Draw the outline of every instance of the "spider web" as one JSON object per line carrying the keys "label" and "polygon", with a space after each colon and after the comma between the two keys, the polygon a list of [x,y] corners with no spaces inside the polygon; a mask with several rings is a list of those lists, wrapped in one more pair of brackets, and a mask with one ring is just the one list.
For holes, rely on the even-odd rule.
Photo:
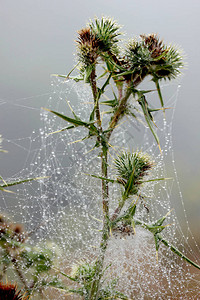
{"label": "spider web", "polygon": [[[85,174],[100,175],[100,164],[99,149],[93,149],[96,140],[89,139],[81,140],[88,132],[82,128],[59,131],[66,126],[66,122],[41,108],[40,113],[40,126],[31,136],[24,138],[5,140],[5,145],[9,144],[21,150],[25,158],[22,170],[5,181],[28,177],[45,177],[35,182],[26,183],[12,188],[15,194],[1,193],[2,210],[25,225],[28,232],[32,232],[32,243],[36,244],[48,240],[53,241],[59,248],[61,253],[59,267],[64,271],[69,270],[70,265],[74,262],[85,260],[91,261],[95,256],[99,245],[102,214],[101,201],[101,185],[99,180]],[[145,201],[138,204],[136,217],[146,222],[153,222],[170,212],[166,220],[166,224],[171,224],[165,228],[163,236],[183,253],[197,263],[200,263],[198,255],[200,251],[189,228],[175,165],[173,146],[172,129],[174,114],[180,86],[176,83],[162,86],[166,107],[174,107],[166,111],[166,121],[162,112],[156,113],[155,118],[162,150],[161,154],[142,116],[138,113],[141,124],[136,124],[135,120],[126,116],[112,137],[109,155],[109,177],[114,178],[115,171],[113,165],[113,160],[123,148],[130,151],[139,149],[150,154],[155,162],[155,167],[149,179],[166,177],[172,179],[145,184],[141,191]],[[142,228],[136,227],[136,235],[127,235],[119,234],[111,236],[106,256],[105,266],[112,263],[106,274],[107,280],[118,277],[118,289],[124,292],[132,299],[199,299],[199,273],[192,267],[164,246],[160,245],[157,262],[153,236]],[[93,102],[91,93],[86,85],[82,83],[76,83],[52,77],[52,92],[40,96],[46,101],[45,107],[67,115],[73,117],[71,109],[83,120],[88,121]],[[116,208],[120,195],[119,186],[109,184],[111,208],[111,212]],[[148,100],[155,107],[159,105],[154,92],[148,95]],[[20,99],[17,105],[33,109],[39,113],[39,109],[27,105],[28,98],[24,98],[26,105]],[[139,104],[132,99],[129,103],[137,109]],[[104,113],[103,124],[108,123],[108,117]],[[1,105],[6,105],[5,101],[1,100]]]}

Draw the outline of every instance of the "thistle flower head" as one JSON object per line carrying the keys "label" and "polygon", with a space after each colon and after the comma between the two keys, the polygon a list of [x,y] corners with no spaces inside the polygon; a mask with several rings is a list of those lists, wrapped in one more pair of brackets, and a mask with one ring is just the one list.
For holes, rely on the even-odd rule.
{"label": "thistle flower head", "polygon": [[130,192],[129,193],[130,195],[137,194],[138,191],[144,177],[144,176],[148,174],[149,170],[153,168],[153,163],[149,155],[140,151],[137,151],[133,153],[128,152],[124,152],[119,155],[115,161],[115,166],[117,170],[118,179],[117,177],[118,182],[125,186],[125,188],[127,184],[129,181],[129,188]]}
{"label": "thistle flower head", "polygon": [[145,46],[147,47],[151,54],[151,57],[154,58],[158,57],[163,54],[164,50],[163,48],[164,48],[162,41],[159,41],[159,40],[156,34],[151,34],[149,35],[140,35],[143,41]]}

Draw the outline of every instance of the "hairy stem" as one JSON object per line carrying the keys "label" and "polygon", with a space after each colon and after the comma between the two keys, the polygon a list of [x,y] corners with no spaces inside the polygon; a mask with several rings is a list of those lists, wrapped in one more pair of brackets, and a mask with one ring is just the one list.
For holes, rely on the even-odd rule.
{"label": "hairy stem", "polygon": [[[109,215],[109,204],[108,199],[109,195],[108,188],[108,182],[106,180],[102,180],[102,193],[103,209],[104,219],[108,217]],[[101,155],[101,165],[102,177],[107,178],[108,178],[108,159],[107,155],[108,151],[107,147],[103,147]]]}
{"label": "hairy stem", "polygon": [[[93,282],[91,287],[89,299],[92,300],[98,299],[98,295],[101,277],[102,277],[103,266],[105,253],[109,236],[109,228],[108,224],[109,216],[109,203],[108,199],[109,195],[108,188],[108,182],[102,179],[102,198],[103,220],[103,231],[100,246],[100,251],[98,257],[96,261],[96,269]],[[91,86],[93,94],[94,102],[94,106],[96,117],[97,122],[99,129],[99,136],[97,137],[97,141],[100,142],[102,148],[101,155],[101,173],[103,178],[108,178],[108,147],[105,139],[102,139],[101,136],[103,132],[101,125],[101,119],[99,105],[98,101],[99,99],[96,81],[95,68],[91,74]]]}
{"label": "hairy stem", "polygon": [[[103,271],[103,268],[104,258],[107,247],[109,236],[109,203],[108,196],[109,198],[108,189],[108,184],[109,183],[104,180],[102,180],[102,193],[103,215],[103,231],[100,245],[99,254],[99,255],[96,261],[96,269],[93,282],[91,288],[89,300],[94,300],[98,299],[99,288],[102,275]],[[108,176],[108,169],[107,154],[108,150],[107,146],[103,145],[102,146],[101,161],[102,177],[107,178]]]}
{"label": "hairy stem", "polygon": [[127,102],[132,92],[130,85],[128,85],[125,95],[121,100],[117,109],[114,114],[108,129],[109,130],[107,134],[108,141],[114,129],[117,125],[119,121],[124,114],[126,109]]}
{"label": "hairy stem", "polygon": [[100,128],[101,126],[101,119],[99,106],[98,99],[99,101],[98,97],[98,94],[96,80],[96,73],[95,68],[94,68],[91,73],[90,79],[91,81],[91,85],[93,96],[94,101],[94,105],[96,116],[97,123]]}
{"label": "hairy stem", "polygon": [[91,287],[89,299],[92,300],[96,300],[98,299],[100,283],[103,273],[103,268],[105,253],[107,248],[109,236],[108,224],[109,223],[104,221],[102,238],[101,239],[100,248],[100,252],[95,264],[96,268],[96,269],[93,282]]}
{"label": "hairy stem", "polygon": [[[107,178],[108,174],[108,164],[107,159],[108,159],[107,155],[108,149],[105,139],[102,139],[101,136],[103,132],[101,125],[101,118],[98,100],[99,100],[98,92],[97,88],[96,77],[95,69],[93,69],[91,75],[90,79],[91,81],[91,85],[94,101],[94,106],[96,117],[97,123],[99,127],[99,136],[97,137],[97,141],[101,143],[102,148],[101,157],[101,169],[102,177],[103,177]],[[108,216],[109,212],[108,193],[108,183],[104,180],[102,180],[102,197],[103,211],[104,217]]]}

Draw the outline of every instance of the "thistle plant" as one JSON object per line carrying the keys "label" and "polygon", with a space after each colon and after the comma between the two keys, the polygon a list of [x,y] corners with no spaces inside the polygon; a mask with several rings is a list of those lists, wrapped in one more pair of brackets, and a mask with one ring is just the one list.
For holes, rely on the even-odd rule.
{"label": "thistle plant", "polygon": [[[48,245],[44,245],[33,246],[31,242],[31,236],[37,228],[31,232],[26,232],[22,224],[16,223],[10,220],[7,216],[0,214],[0,299],[17,299],[21,300],[30,299],[30,296],[39,292],[41,294],[45,286],[49,284],[49,281],[53,282],[56,281],[56,277],[52,279],[47,276],[44,277],[52,268],[54,262],[55,254],[50,244]],[[36,180],[44,179],[44,177],[24,178],[20,180],[6,181],[0,175],[0,191],[8,193],[15,193],[9,189],[14,186]],[[7,280],[9,270],[16,274],[18,281],[22,287],[22,291],[17,289],[17,285],[10,283],[4,283],[3,280]],[[2,140],[0,135],[0,151],[7,152],[1,148],[1,144]]]}
{"label": "thistle plant", "polygon": [[[52,276],[50,280],[47,276],[45,276],[51,269],[53,265],[55,256],[54,252],[51,247],[51,245],[44,245],[32,246],[30,242],[30,235],[26,232],[21,224],[17,224],[11,221],[5,216],[1,215],[0,218],[0,253],[1,257],[0,264],[1,268],[0,272],[0,280],[3,280],[7,278],[7,274],[10,269],[17,275],[18,281],[22,287],[26,294],[26,298],[22,298],[27,299],[34,294],[40,292],[42,295],[42,291],[46,285],[48,285],[51,280],[52,283]],[[7,291],[2,287],[2,293]],[[14,288],[11,284],[13,292],[14,292]],[[7,299],[6,297],[4,298],[1,299]]]}
{"label": "thistle plant", "polygon": [[[176,47],[165,45],[156,34],[142,35],[127,42],[123,50],[119,45],[121,34],[119,25],[111,19],[103,17],[90,22],[87,27],[78,31],[77,46],[77,64],[68,75],[56,75],[70,80],[82,81],[90,86],[93,97],[93,107],[88,120],[83,120],[73,111],[73,118],[52,110],[46,109],[55,115],[63,119],[68,125],[59,131],[70,130],[79,127],[87,128],[88,134],[81,139],[95,139],[94,148],[98,148],[101,159],[101,174],[89,174],[101,181],[103,222],[101,239],[96,259],[91,266],[85,265],[78,268],[76,274],[70,276],[63,274],[70,279],[79,283],[80,289],[67,289],[81,295],[85,299],[96,300],[108,298],[101,296],[105,292],[103,283],[104,261],[109,240],[112,233],[121,227],[121,231],[135,233],[135,226],[141,226],[153,234],[157,253],[161,242],[180,257],[200,270],[200,267],[189,259],[169,242],[162,237],[161,233],[166,227],[165,222],[168,212],[158,220],[147,224],[143,220],[136,219],[135,214],[138,202],[142,200],[141,187],[145,186],[146,182],[165,180],[165,178],[154,178],[149,181],[147,176],[155,166],[155,162],[148,154],[138,150],[131,152],[122,151],[114,160],[116,175],[114,179],[109,177],[110,169],[108,154],[111,147],[110,141],[114,131],[120,124],[125,115],[131,116],[135,123],[139,122],[135,109],[132,104],[134,100],[139,104],[140,112],[143,116],[151,133],[154,137],[159,149],[162,155],[162,147],[155,129],[153,113],[157,111],[163,111],[165,119],[165,108],[160,86],[162,80],[172,80],[179,75],[184,65],[181,53]],[[152,109],[148,101],[148,94],[153,90],[141,90],[138,86],[148,77],[154,84],[160,101],[160,107]],[[109,194],[109,183],[121,186],[121,193],[118,205],[112,213],[110,209],[111,201]],[[129,299],[126,295],[116,292],[114,288],[107,297],[111,299]],[[112,99],[102,98],[108,90],[112,93]],[[109,120],[104,122],[104,113],[108,113]],[[70,75],[77,69],[78,74],[74,76]],[[104,107],[109,107],[109,112],[105,111]]]}

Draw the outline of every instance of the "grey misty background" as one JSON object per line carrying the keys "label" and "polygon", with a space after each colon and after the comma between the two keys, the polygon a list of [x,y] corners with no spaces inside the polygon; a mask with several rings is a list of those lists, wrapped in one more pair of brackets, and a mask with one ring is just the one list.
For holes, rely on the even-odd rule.
{"label": "grey misty background", "polygon": [[0,22],[1,34],[0,41],[1,45],[0,92],[0,132],[5,139],[3,145],[10,153],[1,155],[0,164],[1,175],[6,178],[15,174],[23,168],[25,159],[23,151],[18,147],[7,143],[6,139],[20,139],[31,135],[33,130],[37,130],[41,127],[40,118],[40,107],[45,105],[51,92],[50,75],[54,73],[65,74],[74,66],[74,60],[76,31],[83,27],[89,19],[95,16],[111,16],[124,26],[122,30],[127,33],[126,38],[144,33],[157,33],[167,43],[178,45],[183,49],[186,56],[187,67],[180,82],[181,86],[173,123],[173,140],[175,161],[189,223],[197,240],[200,227],[199,217],[200,213],[200,191],[199,187],[200,179],[200,136],[199,132],[200,126],[199,72],[200,60],[200,37],[199,33],[200,23],[199,13],[200,9],[200,0],[187,1],[170,0],[166,1],[130,0],[121,1],[117,0],[109,0],[95,1],[89,0],[81,1],[75,0],[71,1],[63,0],[22,0],[16,1],[0,0]]}

